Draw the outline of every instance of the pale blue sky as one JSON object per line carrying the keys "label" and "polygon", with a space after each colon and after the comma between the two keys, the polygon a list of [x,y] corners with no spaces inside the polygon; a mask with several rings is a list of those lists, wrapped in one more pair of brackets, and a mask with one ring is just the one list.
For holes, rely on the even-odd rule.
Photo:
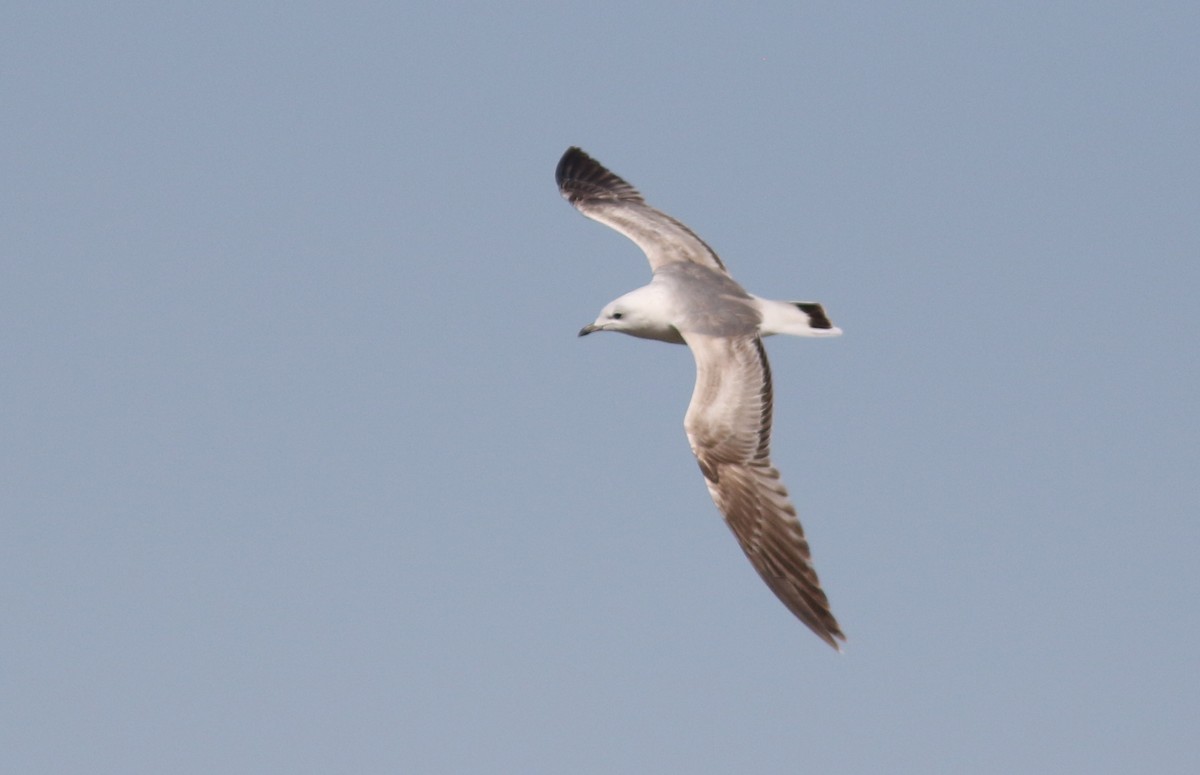
{"label": "pale blue sky", "polygon": [[[86,3],[8,2],[0,13],[1,353],[0,758],[4,771],[38,773],[1196,772],[1200,767],[1200,624],[1197,295],[1200,282],[1200,7],[1193,3]],[[768,342],[776,379],[775,455],[811,538],[817,567],[849,642],[840,657],[795,621],[759,581],[711,504],[681,428],[694,370],[686,349],[610,335],[575,338],[606,302],[649,278],[634,245],[574,212],[554,190],[553,168],[565,147],[578,144],[697,231],[757,294],[821,300],[845,337]]]}

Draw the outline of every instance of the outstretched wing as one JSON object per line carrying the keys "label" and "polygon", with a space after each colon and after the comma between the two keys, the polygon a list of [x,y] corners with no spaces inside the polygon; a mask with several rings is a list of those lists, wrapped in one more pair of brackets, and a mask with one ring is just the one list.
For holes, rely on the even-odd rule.
{"label": "outstretched wing", "polygon": [[717,254],[684,224],[645,203],[640,193],[630,184],[604,167],[577,147],[571,147],[565,152],[556,169],[556,180],[563,196],[584,215],[614,229],[629,238],[644,251],[653,270],[672,262],[694,262],[722,272],[726,271]]}
{"label": "outstretched wing", "polygon": [[773,593],[807,626],[838,651],[838,640],[845,640],[810,560],[810,550],[801,526],[779,474],[769,461],[769,446],[772,417],[772,390],[770,370],[762,340],[756,336],[716,337],[683,333],[697,363],[697,382],[685,421],[686,431],[712,497],[751,562]]}

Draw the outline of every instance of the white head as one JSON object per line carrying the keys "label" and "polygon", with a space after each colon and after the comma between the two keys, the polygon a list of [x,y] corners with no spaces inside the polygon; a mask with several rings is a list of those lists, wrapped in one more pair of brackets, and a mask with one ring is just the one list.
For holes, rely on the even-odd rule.
{"label": "white head", "polygon": [[682,344],[683,340],[678,331],[672,323],[661,289],[652,285],[648,285],[624,295],[606,305],[596,320],[579,331],[581,337],[597,331],[614,331],[637,337]]}

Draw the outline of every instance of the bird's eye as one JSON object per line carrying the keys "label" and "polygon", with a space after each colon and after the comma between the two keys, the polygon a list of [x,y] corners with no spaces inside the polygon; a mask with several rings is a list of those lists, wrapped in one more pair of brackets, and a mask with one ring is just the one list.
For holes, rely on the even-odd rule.
{"label": "bird's eye", "polygon": [[623,317],[623,313],[619,312],[614,312],[611,316],[613,320],[618,320],[622,318]]}

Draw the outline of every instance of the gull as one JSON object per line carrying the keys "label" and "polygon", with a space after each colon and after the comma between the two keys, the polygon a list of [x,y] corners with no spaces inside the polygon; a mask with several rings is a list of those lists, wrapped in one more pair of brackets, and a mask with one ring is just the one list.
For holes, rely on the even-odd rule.
{"label": "gull", "polygon": [[771,464],[769,446],[772,421],[772,379],[762,338],[776,334],[816,337],[837,336],[842,332],[832,324],[819,303],[767,300],[748,293],[732,278],[715,252],[683,223],[648,205],[635,188],[575,146],[565,151],[555,171],[561,195],[585,216],[612,228],[634,242],[647,256],[652,272],[651,282],[610,302],[578,336],[606,330],[690,347],[696,363],[697,379],[683,425],[711,496],[748,559],[771,590],[796,617],[836,650],[844,638],[811,562],[809,545],[779,473]]}

